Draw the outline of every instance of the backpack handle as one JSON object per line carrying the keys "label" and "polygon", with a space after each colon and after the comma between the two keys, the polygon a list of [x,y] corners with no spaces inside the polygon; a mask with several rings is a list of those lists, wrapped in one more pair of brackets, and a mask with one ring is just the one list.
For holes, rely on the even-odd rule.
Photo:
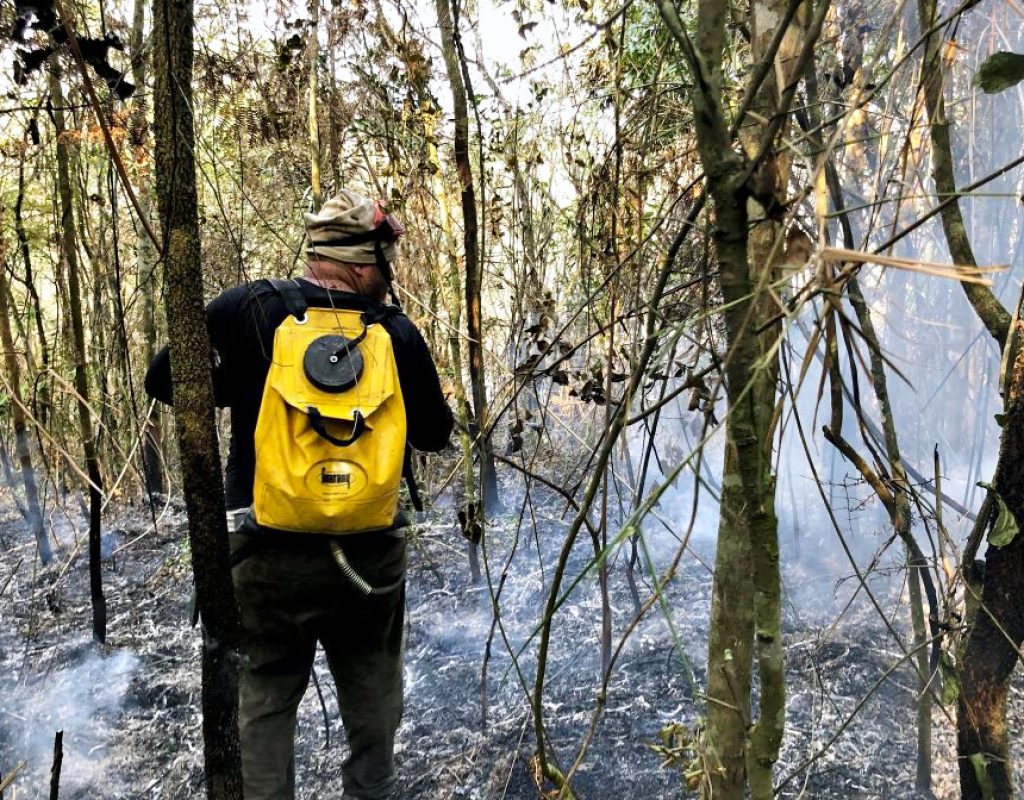
{"label": "backpack handle", "polygon": [[368,428],[363,414],[357,409],[353,414],[353,433],[349,438],[343,439],[335,437],[328,433],[323,416],[315,406],[309,405],[307,411],[311,426],[316,433],[329,442],[340,447],[347,447],[357,441]]}

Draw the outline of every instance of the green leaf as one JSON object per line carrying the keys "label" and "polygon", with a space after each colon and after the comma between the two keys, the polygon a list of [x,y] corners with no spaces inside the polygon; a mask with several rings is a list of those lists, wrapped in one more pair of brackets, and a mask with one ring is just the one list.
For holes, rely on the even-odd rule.
{"label": "green leaf", "polygon": [[956,669],[950,654],[944,651],[941,656],[939,663],[939,669],[942,682],[940,699],[943,706],[951,706],[958,699],[960,692],[960,684]]}
{"label": "green leaf", "polygon": [[979,68],[973,80],[974,84],[988,94],[999,93],[1011,87],[1024,80],[1024,55],[1010,52],[997,52],[984,61]]}
{"label": "green leaf", "polygon": [[969,754],[968,759],[972,766],[984,800],[993,800],[993,791],[990,779],[987,770],[987,761],[984,755],[980,753]]}
{"label": "green leaf", "polygon": [[998,507],[998,513],[996,521],[990,530],[987,537],[989,544],[995,547],[1005,547],[1015,538],[1019,531],[1016,519],[1004,500],[997,492],[992,484],[980,481],[977,485],[990,491],[997,501]]}

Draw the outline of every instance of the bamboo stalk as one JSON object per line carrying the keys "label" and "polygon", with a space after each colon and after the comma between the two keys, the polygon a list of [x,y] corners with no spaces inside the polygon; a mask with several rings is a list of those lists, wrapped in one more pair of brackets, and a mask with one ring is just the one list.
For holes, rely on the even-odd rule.
{"label": "bamboo stalk", "polygon": [[916,654],[918,690],[916,702],[917,718],[917,740],[915,787],[918,792],[930,794],[931,786],[932,760],[932,696],[929,688],[932,678],[929,667],[929,659],[927,645],[929,639],[927,631],[921,583],[921,570],[926,568],[915,560],[911,551],[907,549],[908,582],[914,650]]}

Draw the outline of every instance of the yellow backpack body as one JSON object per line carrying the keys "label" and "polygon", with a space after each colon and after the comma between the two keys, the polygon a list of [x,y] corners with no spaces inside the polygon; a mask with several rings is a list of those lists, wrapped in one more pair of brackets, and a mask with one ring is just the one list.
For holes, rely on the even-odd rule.
{"label": "yellow backpack body", "polygon": [[397,515],[406,441],[406,422],[404,405],[390,335],[378,321],[365,326],[360,311],[309,307],[301,319],[290,313],[275,332],[272,359],[263,394],[255,433],[256,463],[253,506],[255,521],[261,526],[284,531],[309,533],[346,534],[391,528]]}

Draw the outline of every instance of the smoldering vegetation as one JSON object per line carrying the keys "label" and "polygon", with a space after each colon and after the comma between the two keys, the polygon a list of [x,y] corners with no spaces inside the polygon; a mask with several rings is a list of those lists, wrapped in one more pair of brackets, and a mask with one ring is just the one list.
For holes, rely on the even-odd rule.
{"label": "smoldering vegetation", "polygon": [[21,674],[21,681],[5,680],[1,688],[4,700],[0,745],[8,764],[20,759],[26,763],[25,780],[40,786],[48,784],[54,745],[54,731],[64,731],[60,784],[69,796],[90,796],[95,786],[106,784],[107,778],[103,766],[116,746],[123,701],[138,664],[137,656],[126,652],[99,653],[93,649],[91,641],[64,644],[65,667],[51,663],[44,669],[18,669],[14,658],[5,659],[5,675]]}
{"label": "smoldering vegetation", "polygon": [[[153,528],[147,508],[125,508],[111,519],[113,547],[104,572],[114,602],[110,635],[116,650],[97,650],[79,634],[88,619],[87,571],[73,539],[84,520],[70,513],[56,568],[40,572],[16,566],[31,557],[31,544],[8,503],[0,576],[12,576],[3,598],[9,613],[0,641],[4,656],[1,754],[5,763],[26,762],[18,796],[46,797],[53,730],[63,728],[67,751],[65,797],[178,798],[201,793],[198,633],[188,626],[190,587],[182,510],[172,504]],[[657,437],[662,465],[694,459],[668,486],[662,469],[652,469],[644,494],[665,488],[650,514],[608,551],[608,603],[615,660],[606,681],[602,671],[602,597],[592,542],[582,539],[567,561],[562,602],[555,617],[543,708],[550,745],[567,766],[588,743],[574,782],[581,798],[679,797],[689,756],[672,732],[700,726],[718,512],[714,493],[721,468],[721,433],[709,433],[708,413],[722,406],[691,412],[682,400],[669,407]],[[783,797],[910,797],[913,780],[915,673],[906,663],[897,637],[909,638],[904,561],[867,489],[838,461],[793,443],[791,423],[780,454],[780,498],[788,688],[787,733],[779,766]],[[472,585],[456,517],[457,497],[445,488],[413,530],[406,653],[406,711],[398,741],[402,798],[529,798],[537,794],[531,691],[536,677],[538,628],[572,510],[563,496],[509,468],[500,477],[505,509],[487,528],[483,584]],[[297,747],[300,796],[312,798],[340,791],[344,742],[332,683],[322,659],[301,707]],[[953,740],[948,709],[936,708],[936,797],[954,797]],[[612,467],[622,480],[609,482],[609,531],[623,530],[636,503],[624,452]],[[526,439],[523,447],[555,475],[572,470],[568,444],[545,435]],[[651,604],[655,586],[683,548],[676,572]],[[949,492],[968,493],[970,487],[947,466]],[[643,436],[629,439],[631,458],[640,459]],[[865,595],[868,589],[888,617],[882,621]],[[835,524],[849,541],[849,555],[838,545]],[[798,412],[813,417],[813,398]],[[907,385],[900,399],[921,394]],[[865,578],[858,581],[850,557]]]}
{"label": "smoldering vegetation", "polygon": [[[602,595],[594,546],[584,536],[569,555],[553,629],[543,710],[549,744],[568,768],[586,745],[574,783],[581,798],[679,797],[692,756],[679,732],[700,730],[723,452],[724,402],[711,399],[693,410],[686,394],[665,407],[655,437],[633,430],[611,462],[610,480],[594,501],[608,513],[608,607],[614,663],[606,676],[602,664]],[[111,649],[97,648],[80,635],[88,619],[88,576],[79,546],[86,523],[73,497],[53,519],[59,555],[51,569],[29,568],[33,548],[15,508],[7,501],[0,565],[8,623],[0,634],[3,664],[0,756],[6,764],[24,763],[18,797],[47,797],[53,731],[65,731],[64,797],[177,798],[201,794],[198,634],[188,624],[191,591],[182,511],[176,504],[150,509],[126,506],[109,517],[104,575],[112,598]],[[787,731],[778,768],[781,797],[912,798],[917,677],[904,655],[910,637],[905,558],[870,490],[841,458],[814,435],[821,367],[812,360],[785,419],[777,460],[787,674]],[[531,694],[536,676],[538,629],[573,509],[564,494],[509,467],[499,470],[505,509],[488,524],[482,584],[472,584],[456,517],[460,498],[444,485],[413,530],[406,653],[406,711],[398,742],[402,798],[529,798],[538,793]],[[970,385],[982,407],[994,403],[992,382],[972,378],[988,373],[994,353],[972,351],[969,315],[940,327],[957,335],[940,365],[914,366],[937,353],[931,331],[919,339],[885,310],[889,276],[880,276],[871,301],[879,306],[885,347],[917,379],[892,384],[898,416],[914,421],[900,430],[909,463],[920,465],[922,495],[927,497],[935,446],[940,446],[945,493],[967,507],[976,507],[975,480],[991,472],[996,439],[989,420],[963,411],[962,392],[943,388]],[[345,747],[333,684],[321,658],[301,708],[297,748],[301,798],[339,793]],[[527,431],[515,456],[557,486],[578,468],[579,440],[545,425]],[[935,707],[935,797],[955,797],[953,709]],[[602,412],[563,397],[546,408],[575,432],[599,425]],[[947,510],[944,523],[953,541],[963,541],[970,520]],[[916,306],[935,286],[905,281],[901,291]],[[797,324],[789,340],[792,363],[800,363],[806,341]],[[642,519],[634,518],[639,499],[659,495]],[[1024,704],[1015,690],[1010,719],[1020,719]],[[934,524],[934,509],[923,506],[918,525]],[[674,575],[656,594],[654,587],[675,563]],[[945,308],[958,308],[958,294],[950,290]],[[875,413],[865,392],[865,417]]]}

